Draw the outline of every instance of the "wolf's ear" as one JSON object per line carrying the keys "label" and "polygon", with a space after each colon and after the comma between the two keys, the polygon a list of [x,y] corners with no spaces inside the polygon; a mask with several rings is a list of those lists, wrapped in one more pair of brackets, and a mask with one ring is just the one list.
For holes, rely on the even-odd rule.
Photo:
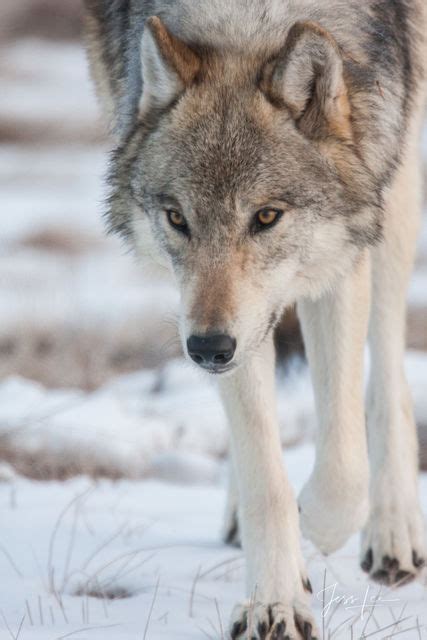
{"label": "wolf's ear", "polygon": [[286,106],[302,131],[309,137],[319,139],[332,135],[345,140],[351,140],[352,136],[349,98],[343,74],[343,61],[338,45],[332,36],[315,22],[295,23],[289,32],[285,45],[277,57],[267,64],[261,84],[262,90],[275,102]]}
{"label": "wolf's ear", "polygon": [[142,59],[143,90],[141,100],[141,112],[145,113],[153,107],[162,108],[167,106],[192,83],[200,68],[200,60],[191,48],[178,39],[169,32],[158,17],[154,16],[146,20],[143,34],[141,51]]}

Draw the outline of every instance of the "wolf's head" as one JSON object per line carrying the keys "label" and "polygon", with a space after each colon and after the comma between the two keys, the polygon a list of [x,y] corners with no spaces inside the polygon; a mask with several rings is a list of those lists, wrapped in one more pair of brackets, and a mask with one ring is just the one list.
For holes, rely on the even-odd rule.
{"label": "wolf's head", "polygon": [[139,123],[124,144],[115,153],[112,172],[111,227],[129,236],[138,251],[172,268],[181,291],[182,303],[181,331],[186,350],[195,362],[212,372],[224,372],[237,365],[269,335],[285,307],[303,296],[317,296],[351,267],[362,249],[376,238],[378,223],[378,195],[358,151],[348,78],[339,48],[331,36],[314,23],[296,24],[287,35],[283,47],[272,54],[203,51],[184,44],[168,32],[158,18],[152,18],[146,23],[142,46],[143,91]]}

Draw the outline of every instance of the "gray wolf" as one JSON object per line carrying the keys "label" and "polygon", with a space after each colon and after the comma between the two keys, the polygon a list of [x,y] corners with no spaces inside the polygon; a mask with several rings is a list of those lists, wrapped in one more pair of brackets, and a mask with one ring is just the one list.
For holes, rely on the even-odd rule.
{"label": "gray wolf", "polygon": [[[417,441],[411,401],[403,369],[405,334],[405,293],[414,255],[421,200],[421,185],[418,143],[425,96],[425,4],[424,0],[215,0],[195,2],[188,0],[86,0],[88,49],[93,77],[115,141],[109,176],[110,192],[107,217],[110,228],[126,239],[141,259],[154,261],[172,272],[182,295],[180,330],[186,355],[207,372],[215,374],[231,427],[232,475],[225,537],[235,539],[238,527],[247,561],[247,600],[233,610],[230,632],[231,638],[312,638],[318,633],[309,606],[310,585],[300,548],[299,529],[326,554],[341,546],[352,533],[362,528],[361,565],[372,579],[394,586],[416,577],[426,557],[423,523],[417,492]],[[285,308],[297,304],[314,385],[319,426],[314,469],[297,502],[283,468],[275,408],[273,330]],[[363,361],[365,340],[370,344],[371,370],[366,401],[367,429],[366,436]]]}

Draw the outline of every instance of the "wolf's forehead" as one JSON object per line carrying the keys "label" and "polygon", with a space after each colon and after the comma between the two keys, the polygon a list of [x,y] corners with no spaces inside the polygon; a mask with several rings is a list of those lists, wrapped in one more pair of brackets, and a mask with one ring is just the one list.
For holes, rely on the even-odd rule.
{"label": "wolf's forehead", "polygon": [[166,180],[175,187],[187,190],[193,202],[198,202],[201,206],[209,202],[216,201],[233,206],[241,199],[264,204],[273,199],[303,199],[309,178],[312,187],[324,178],[321,166],[314,169],[319,162],[313,151],[294,139],[292,135],[286,135],[286,131],[277,131],[276,139],[267,136],[263,130],[252,123],[245,124],[241,122],[235,125],[225,122],[222,130],[208,123],[194,129],[183,145],[177,144],[176,153],[172,153],[167,172]]}
{"label": "wolf's forehead", "polygon": [[190,183],[195,192],[202,197],[214,194],[218,197],[234,194],[241,188],[253,180],[265,154],[266,140],[260,127],[242,110],[229,110],[223,109],[222,112],[213,110],[209,113],[199,116],[188,113],[187,125],[176,130],[170,143],[171,152],[168,170],[177,176],[176,182]]}
{"label": "wolf's forehead", "polygon": [[[258,94],[250,90],[241,94],[222,86],[218,92],[200,90],[200,95],[184,99],[175,111],[170,114],[161,131],[152,141],[144,162],[151,180],[160,191],[169,194],[202,216],[212,215],[213,209],[220,215],[225,215],[242,200],[263,205],[274,199],[304,199],[308,175],[312,188],[317,181],[316,174],[320,171],[318,155],[296,130],[286,113],[279,113]],[[154,188],[154,184],[149,184],[150,191]]]}

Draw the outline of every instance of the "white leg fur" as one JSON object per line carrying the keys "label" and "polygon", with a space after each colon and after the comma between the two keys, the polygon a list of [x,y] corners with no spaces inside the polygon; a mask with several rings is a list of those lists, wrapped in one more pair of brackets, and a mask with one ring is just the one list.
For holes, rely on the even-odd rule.
{"label": "white leg fur", "polygon": [[406,290],[413,263],[421,203],[421,189],[420,164],[415,142],[408,150],[408,159],[402,167],[387,198],[385,234],[384,241],[372,252],[373,268],[373,307],[370,328],[371,370],[368,398],[368,426],[371,469],[371,507],[369,521],[363,536],[362,549],[362,567],[380,582],[391,583],[407,581],[416,574],[426,556],[422,514],[419,506],[417,480],[418,464],[416,431],[410,396],[404,373]]}
{"label": "white leg fur", "polygon": [[333,291],[329,292],[316,301],[302,300],[298,306],[306,350],[311,369],[319,425],[316,442],[316,462],[312,473],[299,498],[302,531],[323,553],[329,553],[340,547],[350,535],[361,528],[366,521],[368,510],[368,490],[369,476],[364,407],[363,359],[369,316],[370,281],[368,253],[364,253],[353,272],[340,280]]}
{"label": "white leg fur", "polygon": [[236,608],[233,614],[231,633],[232,638],[269,638],[286,630],[290,638],[298,638],[297,625],[304,631],[304,626],[314,625],[308,606],[306,590],[307,580],[300,547],[297,505],[284,470],[276,413],[274,357],[273,341],[270,337],[254,355],[231,376],[220,380],[220,389],[231,426],[232,447],[239,494],[239,514],[243,547],[245,552],[247,565],[247,592],[248,602]]}

